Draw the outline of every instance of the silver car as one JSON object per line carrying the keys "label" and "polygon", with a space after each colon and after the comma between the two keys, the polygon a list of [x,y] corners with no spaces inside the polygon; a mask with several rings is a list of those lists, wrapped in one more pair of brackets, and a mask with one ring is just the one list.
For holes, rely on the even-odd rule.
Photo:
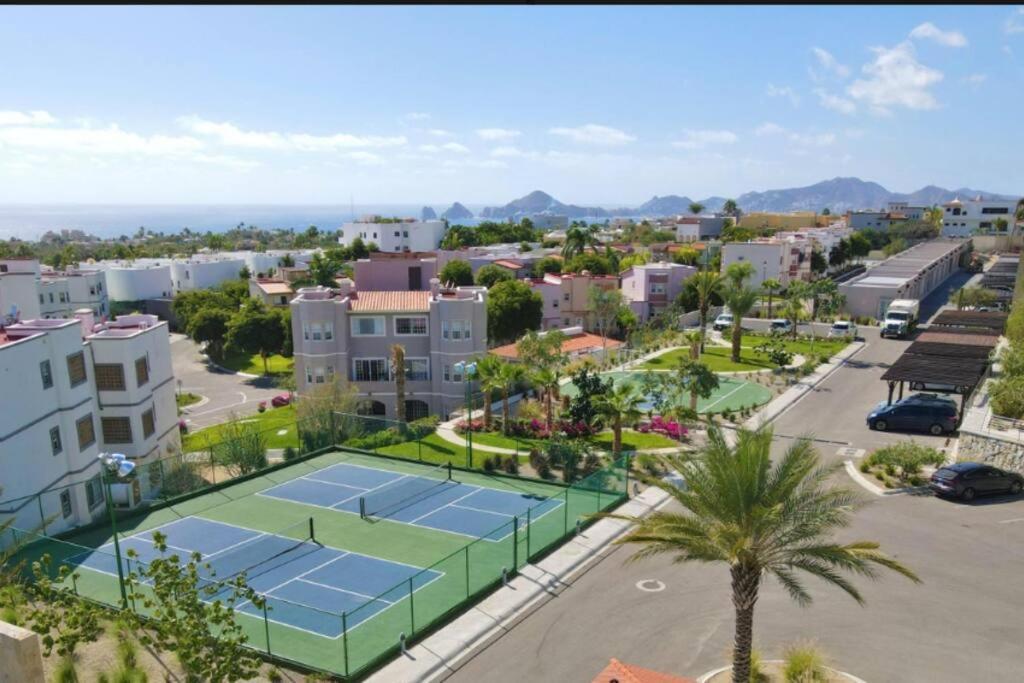
{"label": "silver car", "polygon": [[853,322],[848,321],[837,320],[833,324],[829,331],[828,336],[830,338],[844,338],[857,339],[857,327]]}

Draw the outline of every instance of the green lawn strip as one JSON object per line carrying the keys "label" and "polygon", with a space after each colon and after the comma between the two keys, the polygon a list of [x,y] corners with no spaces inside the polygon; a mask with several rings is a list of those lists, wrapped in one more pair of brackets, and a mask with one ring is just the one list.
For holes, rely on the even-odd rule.
{"label": "green lawn strip", "polygon": [[179,408],[185,407],[199,402],[202,398],[197,394],[185,392],[176,394],[176,403]]}
{"label": "green lawn strip", "polygon": [[[260,375],[264,375],[264,363],[259,354],[248,355],[244,354],[234,354],[226,357],[217,364],[232,371]],[[292,373],[294,369],[294,359],[275,354],[268,357],[267,363],[268,375],[287,375]]]}
{"label": "green lawn strip", "polygon": [[378,448],[374,451],[381,454],[395,456],[413,460],[420,460],[432,463],[446,463],[450,461],[454,464],[460,466],[465,465],[466,457],[466,449],[443,439],[434,432],[418,442],[412,441]]}
{"label": "green lawn strip", "polygon": [[[527,454],[534,448],[543,450],[549,439],[524,438],[507,437],[499,433],[486,433],[473,432],[473,445],[479,444],[516,450],[521,454]],[[667,437],[654,433],[642,433],[629,430],[623,430],[623,448],[629,450],[677,447],[678,443]],[[612,433],[607,430],[587,440],[589,443],[603,450],[611,450],[613,441]]]}
{"label": "green lawn strip", "polygon": [[[299,443],[296,425],[296,410],[294,404],[277,408],[269,408],[264,412],[244,417],[243,420],[251,420],[266,437],[268,448],[298,447]],[[223,433],[225,429],[223,425],[215,425],[185,435],[183,442],[183,451],[192,452],[206,450],[212,444],[217,444],[224,439]],[[279,434],[283,429],[285,434]]]}

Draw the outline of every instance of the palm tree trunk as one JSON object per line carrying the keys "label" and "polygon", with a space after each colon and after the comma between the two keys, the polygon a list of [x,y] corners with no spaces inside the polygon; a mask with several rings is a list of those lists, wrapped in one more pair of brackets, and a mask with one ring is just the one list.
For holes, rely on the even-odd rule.
{"label": "palm tree trunk", "polygon": [[547,387],[545,401],[546,399],[546,421],[548,434],[550,435],[553,427],[553,387]]}
{"label": "palm tree trunk", "polygon": [[613,441],[613,451],[616,456],[620,455],[621,447],[621,433],[622,431],[621,416],[616,416],[613,427],[614,436]]}
{"label": "palm tree trunk", "polygon": [[700,353],[704,353],[705,349],[706,323],[707,309],[701,302],[700,309]]}
{"label": "palm tree trunk", "polygon": [[492,422],[492,410],[490,390],[484,389],[483,393],[484,409],[484,424],[485,430],[490,431]]}
{"label": "palm tree trunk", "polygon": [[731,569],[732,585],[732,594],[735,613],[735,624],[732,677],[733,683],[749,683],[751,670],[751,658],[753,635],[753,621],[754,607],[757,601],[760,578],[760,572],[754,568],[735,564]]}
{"label": "palm tree trunk", "polygon": [[740,363],[740,351],[742,330],[741,327],[741,318],[738,318],[734,321],[732,333],[732,351],[731,356],[734,363]]}
{"label": "palm tree trunk", "polygon": [[698,395],[696,390],[691,390],[690,395],[690,407],[693,412],[696,412],[697,408]]}
{"label": "palm tree trunk", "polygon": [[508,432],[509,414],[509,389],[507,385],[503,387],[502,396],[502,417],[503,421],[502,430],[503,434],[507,436]]}
{"label": "palm tree trunk", "polygon": [[769,290],[768,314],[768,318],[771,319],[772,317],[772,302],[773,304],[772,290]]}

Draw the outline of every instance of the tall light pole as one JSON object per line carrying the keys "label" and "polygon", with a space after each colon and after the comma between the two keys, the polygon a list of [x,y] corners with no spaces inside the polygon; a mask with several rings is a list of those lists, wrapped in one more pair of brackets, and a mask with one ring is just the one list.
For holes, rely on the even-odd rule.
{"label": "tall light pole", "polygon": [[470,377],[476,374],[477,367],[476,363],[467,363],[464,361],[460,361],[453,366],[462,376],[466,394],[467,418],[467,460],[469,468],[473,468],[472,443],[472,412],[473,408],[471,392]]}
{"label": "tall light pole", "polygon": [[122,609],[126,609],[128,605],[116,521],[112,500],[110,480],[111,475],[120,481],[126,478],[135,470],[135,464],[127,459],[124,454],[115,454],[99,453],[98,458],[101,465],[101,480],[105,488],[105,499],[113,534]]}

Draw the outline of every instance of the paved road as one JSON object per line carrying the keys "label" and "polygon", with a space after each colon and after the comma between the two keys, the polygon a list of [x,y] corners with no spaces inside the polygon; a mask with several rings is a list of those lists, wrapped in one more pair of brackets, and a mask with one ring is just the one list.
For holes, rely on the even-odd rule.
{"label": "paved road", "polygon": [[205,356],[201,355],[198,346],[191,339],[179,334],[171,334],[172,365],[180,391],[199,394],[210,399],[206,404],[184,409],[182,416],[193,430],[225,421],[233,413],[242,415],[256,412],[259,401],[266,400],[281,392],[261,379],[247,378],[217,370],[207,365]]}

